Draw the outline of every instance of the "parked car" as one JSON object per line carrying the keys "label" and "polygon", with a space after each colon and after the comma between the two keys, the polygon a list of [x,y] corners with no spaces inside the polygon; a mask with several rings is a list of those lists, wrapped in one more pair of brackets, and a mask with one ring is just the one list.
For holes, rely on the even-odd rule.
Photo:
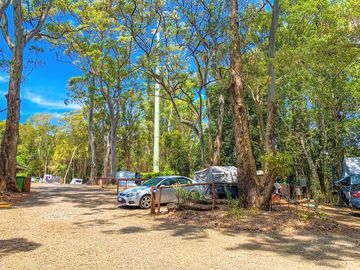
{"label": "parked car", "polygon": [[69,183],[71,184],[78,185],[81,184],[79,185],[83,184],[83,179],[73,178],[71,182]]}
{"label": "parked car", "polygon": [[38,177],[31,177],[31,182],[36,183],[38,183],[42,181],[42,178]]}
{"label": "parked car", "polygon": [[357,201],[360,200],[360,175],[349,175],[339,180],[334,183],[336,188],[339,190],[341,198],[344,202],[348,206],[352,207],[352,204],[357,205]]}
{"label": "parked car", "polygon": [[[196,183],[195,181],[186,177],[182,176],[160,176],[149,180],[145,182],[139,186],[132,188],[130,188],[120,192],[117,199],[120,205],[134,206],[138,206],[143,209],[150,208],[151,204],[151,195],[150,190],[153,185],[157,190],[161,186],[170,186],[178,184],[187,184]],[[176,202],[177,200],[176,194],[172,188],[168,188],[166,189],[162,189],[161,194],[161,203],[165,203]],[[190,191],[194,190],[198,190],[198,186],[192,186],[190,187],[184,187],[182,188]]]}

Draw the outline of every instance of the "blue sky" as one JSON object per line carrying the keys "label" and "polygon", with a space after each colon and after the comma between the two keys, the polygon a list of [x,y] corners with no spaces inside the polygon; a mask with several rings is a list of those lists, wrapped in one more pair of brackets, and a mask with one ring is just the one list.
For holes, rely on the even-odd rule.
{"label": "blue sky", "polygon": [[[28,44],[25,50],[25,62],[24,74],[26,75],[29,71],[31,66],[26,64],[27,60],[36,58],[44,62],[42,65],[37,65],[31,73],[21,85],[21,123],[25,122],[29,117],[37,113],[46,113],[53,114],[55,118],[59,117],[62,113],[80,108],[77,104],[73,104],[65,105],[63,100],[67,99],[67,90],[66,86],[70,77],[81,75],[80,71],[74,67],[71,63],[67,63],[61,62],[56,59],[56,51],[45,41],[38,41],[38,42]],[[0,69],[0,110],[6,108],[6,100],[4,96],[8,88],[8,81],[9,77],[7,71]],[[0,34],[0,47],[3,51],[6,59],[10,61],[11,53]],[[33,52],[30,57],[29,49],[31,45],[35,45],[44,49],[44,52],[40,53],[36,56]],[[6,120],[6,112],[0,112],[0,121]]]}

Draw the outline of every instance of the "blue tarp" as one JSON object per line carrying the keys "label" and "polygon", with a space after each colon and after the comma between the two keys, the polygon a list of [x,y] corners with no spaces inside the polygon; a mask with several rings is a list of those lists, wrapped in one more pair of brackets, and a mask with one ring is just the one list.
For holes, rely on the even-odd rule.
{"label": "blue tarp", "polygon": [[343,174],[342,178],[346,177],[350,175],[360,175],[360,157],[356,157],[354,158],[344,158],[343,165]]}

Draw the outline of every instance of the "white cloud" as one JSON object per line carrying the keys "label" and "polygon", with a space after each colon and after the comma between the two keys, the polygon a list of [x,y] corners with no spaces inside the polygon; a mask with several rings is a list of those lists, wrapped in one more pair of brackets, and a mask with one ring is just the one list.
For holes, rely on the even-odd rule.
{"label": "white cloud", "polygon": [[0,75],[0,83],[8,83],[9,77],[8,75]]}
{"label": "white cloud", "polygon": [[64,114],[56,113],[52,113],[52,116],[57,119],[58,118],[62,117],[63,115]]}
{"label": "white cloud", "polygon": [[77,104],[70,104],[66,105],[63,100],[52,100],[42,95],[35,93],[30,89],[25,89],[24,94],[24,99],[26,99],[33,103],[39,105],[37,106],[45,107],[50,110],[77,110],[81,108],[81,106]]}

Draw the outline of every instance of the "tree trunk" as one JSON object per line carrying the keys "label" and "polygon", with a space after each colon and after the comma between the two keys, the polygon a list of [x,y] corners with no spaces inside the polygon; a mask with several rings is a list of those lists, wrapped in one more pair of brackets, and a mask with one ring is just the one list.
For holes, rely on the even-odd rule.
{"label": "tree trunk", "polygon": [[208,120],[207,118],[208,137],[208,141],[210,157],[210,164],[214,165],[214,148],[212,136],[211,129],[212,118],[211,111],[211,103],[207,87],[205,87],[206,99],[207,108],[207,112]]}
{"label": "tree trunk", "polygon": [[90,145],[91,156],[90,177],[90,182],[93,186],[95,183],[95,178],[97,174],[97,163],[96,142],[94,133],[93,129],[94,101],[94,90],[93,88],[95,84],[95,78],[93,78],[93,84],[89,89],[89,110],[88,131],[88,137]]}
{"label": "tree trunk", "polygon": [[212,165],[216,166],[220,165],[220,157],[221,143],[223,127],[224,115],[224,103],[225,103],[224,99],[224,95],[223,91],[221,91],[218,100],[219,104],[217,121],[215,137],[214,142],[213,154],[212,161]]}
{"label": "tree trunk", "polygon": [[244,207],[249,207],[256,206],[258,202],[258,180],[256,170],[255,161],[252,150],[248,118],[245,103],[244,90],[241,71],[242,67],[241,58],[241,40],[239,32],[238,9],[238,0],[228,0],[229,10],[229,32],[231,40],[230,59],[230,71],[231,79],[230,94],[232,102],[233,122],[237,159],[237,164],[238,178],[240,193],[240,205]]}
{"label": "tree trunk", "polygon": [[310,169],[311,176],[310,181],[308,184],[310,188],[310,193],[314,194],[312,195],[316,194],[316,184],[319,183],[319,176],[316,170],[316,166],[308,150],[307,149],[304,138],[302,137],[300,137],[300,142],[309,167]]}
{"label": "tree trunk", "polygon": [[204,168],[208,165],[206,163],[205,152],[205,146],[204,135],[201,130],[200,133],[200,138],[199,136],[200,142],[200,146],[201,162],[202,168]]}
{"label": "tree trunk", "polygon": [[[6,43],[11,50],[12,56],[10,67],[10,77],[7,98],[7,115],[5,131],[1,142],[0,153],[0,190],[17,191],[18,189],[16,179],[16,159],[19,134],[20,106],[20,88],[23,70],[23,53],[26,43],[30,41],[33,37],[39,33],[44,23],[52,4],[52,0],[48,1],[48,3],[43,5],[40,16],[37,17],[37,26],[33,29],[26,29],[26,33],[24,33],[22,6],[22,0],[14,0],[11,1],[13,8],[14,33],[13,37],[8,31],[9,27],[5,10],[9,5],[10,1],[2,2],[0,9],[1,22],[2,26],[2,31],[1,31]],[[32,21],[30,18],[30,23],[27,25],[32,25]],[[11,41],[14,36],[15,42]]]}
{"label": "tree trunk", "polygon": [[261,99],[259,91],[259,86],[255,87],[257,88],[256,93],[255,92],[251,90],[252,97],[255,105],[257,116],[258,123],[259,129],[260,144],[262,152],[264,149],[265,151],[265,136],[264,121],[261,109]]}
{"label": "tree trunk", "polygon": [[14,191],[18,191],[16,179],[16,161],[17,149],[19,134],[20,106],[20,86],[22,77],[23,65],[23,54],[24,44],[17,44],[12,57],[10,69],[10,78],[7,99],[7,115],[5,132],[1,143],[0,158],[0,190]]}
{"label": "tree trunk", "polygon": [[110,164],[110,175],[111,177],[115,177],[116,175],[117,165],[116,144],[117,146],[117,136],[116,132],[117,126],[116,119],[114,119],[114,116],[112,116],[110,122],[110,150],[111,155]]}
{"label": "tree trunk", "polygon": [[74,149],[70,160],[68,165],[64,178],[64,182],[62,183],[66,184],[67,183],[66,179],[68,175],[73,159],[76,151],[76,149]]}
{"label": "tree trunk", "polygon": [[109,160],[110,150],[110,141],[109,134],[108,132],[105,136],[104,134],[104,147],[103,164],[104,168],[103,169],[103,177],[107,177],[108,175]]}
{"label": "tree trunk", "polygon": [[[46,141],[45,154],[45,159],[44,170],[44,174],[47,174],[48,160],[48,144],[47,139],[46,137]],[[47,137],[47,134],[46,135]]]}
{"label": "tree trunk", "polygon": [[173,113],[173,109],[174,108],[170,107],[170,111],[168,119],[167,128],[167,132],[170,133],[171,131],[171,120]]}
{"label": "tree trunk", "polygon": [[[270,82],[268,86],[267,101],[267,119],[266,124],[265,145],[265,149],[267,153],[271,153],[272,155],[276,155],[275,140],[276,105],[275,99],[276,89],[276,75],[275,68],[273,62],[274,56],[275,58],[276,33],[278,25],[280,6],[279,0],[274,0],[272,8],[272,17],[270,30],[269,37],[269,45],[268,52],[269,60],[269,69],[268,74],[270,78]],[[274,186],[275,179],[269,170],[265,163],[264,173],[262,183],[263,188],[262,191],[262,200],[261,205],[263,209],[268,209],[270,205],[271,194]]]}
{"label": "tree trunk", "polygon": [[269,59],[269,72],[270,82],[268,86],[267,103],[267,112],[266,133],[265,142],[267,152],[275,153],[275,131],[276,109],[275,97],[276,91],[276,73],[275,68],[273,62],[275,55],[275,48],[276,34],[278,23],[280,8],[279,0],[275,0],[272,9],[272,18],[270,31],[269,38],[269,49],[268,53]]}

